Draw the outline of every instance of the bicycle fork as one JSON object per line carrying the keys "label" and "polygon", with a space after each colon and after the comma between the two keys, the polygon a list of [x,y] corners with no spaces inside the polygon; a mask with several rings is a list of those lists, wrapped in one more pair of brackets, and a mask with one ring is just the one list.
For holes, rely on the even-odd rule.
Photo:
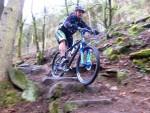
{"label": "bicycle fork", "polygon": [[83,48],[84,48],[83,45],[84,47],[83,43],[80,47],[80,51],[81,57],[80,63],[81,65],[87,67],[85,68],[89,70],[89,68],[90,70],[92,65],[91,62],[91,51],[88,49],[84,51]]}

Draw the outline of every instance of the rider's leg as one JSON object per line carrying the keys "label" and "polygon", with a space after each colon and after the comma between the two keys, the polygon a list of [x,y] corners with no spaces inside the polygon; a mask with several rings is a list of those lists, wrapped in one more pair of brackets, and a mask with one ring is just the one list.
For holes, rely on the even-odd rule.
{"label": "rider's leg", "polygon": [[59,45],[59,49],[61,57],[65,56],[65,53],[67,49],[66,42],[65,40],[64,40],[60,42]]}
{"label": "rider's leg", "polygon": [[67,42],[66,37],[66,36],[64,32],[60,30],[57,30],[55,36],[59,45],[59,51],[61,56],[61,60],[59,65],[58,68],[58,69],[62,70],[63,69],[63,65],[65,61],[65,53],[67,49],[66,40]]}
{"label": "rider's leg", "polygon": [[57,41],[59,44],[59,49],[61,56],[65,56],[65,51],[67,50],[66,41],[66,36],[64,32],[60,30],[57,30],[55,34],[55,36],[57,40]]}

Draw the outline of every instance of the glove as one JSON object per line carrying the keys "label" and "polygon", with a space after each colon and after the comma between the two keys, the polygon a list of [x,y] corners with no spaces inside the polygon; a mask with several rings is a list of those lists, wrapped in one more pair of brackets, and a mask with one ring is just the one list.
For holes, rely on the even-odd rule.
{"label": "glove", "polygon": [[92,29],[92,32],[94,35],[98,35],[100,33],[98,31],[94,29],[93,31]]}

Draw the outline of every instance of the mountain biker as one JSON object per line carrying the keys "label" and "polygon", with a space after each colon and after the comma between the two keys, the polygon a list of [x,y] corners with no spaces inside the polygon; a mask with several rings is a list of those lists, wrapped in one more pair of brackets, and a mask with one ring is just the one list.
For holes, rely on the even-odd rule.
{"label": "mountain biker", "polygon": [[[71,47],[73,43],[73,39],[72,35],[77,31],[77,26],[81,27],[82,28],[86,28],[90,30],[92,29],[82,20],[82,17],[85,12],[85,9],[81,6],[79,5],[78,4],[75,8],[74,12],[71,13],[61,25],[60,25],[55,34],[57,41],[59,44],[59,49],[61,57],[64,56],[65,56],[65,52],[67,49],[67,48]],[[87,37],[91,35],[87,32],[86,32],[83,34]]]}

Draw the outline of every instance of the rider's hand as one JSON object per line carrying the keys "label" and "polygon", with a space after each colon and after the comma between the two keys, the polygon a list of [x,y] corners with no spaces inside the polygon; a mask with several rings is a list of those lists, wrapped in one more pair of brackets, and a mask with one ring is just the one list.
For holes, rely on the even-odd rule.
{"label": "rider's hand", "polygon": [[92,34],[97,35],[100,33],[96,30],[94,28],[92,31]]}

